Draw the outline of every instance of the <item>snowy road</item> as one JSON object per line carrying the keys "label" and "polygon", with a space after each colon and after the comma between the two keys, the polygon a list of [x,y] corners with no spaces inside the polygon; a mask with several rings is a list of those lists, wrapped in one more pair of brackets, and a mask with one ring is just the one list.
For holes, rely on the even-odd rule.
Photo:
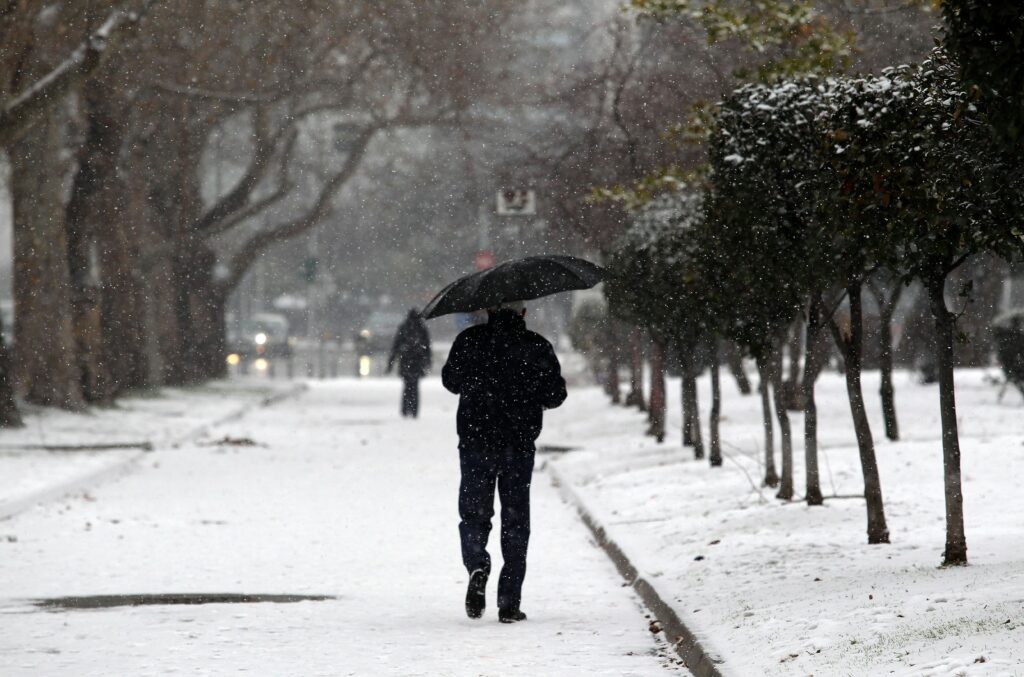
{"label": "snowy road", "polygon": [[[0,524],[0,675],[132,675],[197,674],[310,675],[679,675],[672,653],[650,635],[644,614],[603,553],[590,544],[587,533],[542,474],[535,475],[533,539],[523,605],[531,620],[511,627],[497,623],[492,580],[485,619],[470,622],[462,612],[465,577],[459,557],[456,507],[458,464],[453,425],[455,402],[434,380],[426,382],[424,416],[417,422],[397,417],[399,384],[394,381],[340,381],[316,385],[302,396],[214,430],[207,441],[151,454],[134,474],[78,497],[40,507]],[[27,599],[75,595],[195,592],[330,595],[337,599],[286,603],[125,606],[93,610],[39,611]],[[253,439],[257,446],[211,444],[224,436]],[[490,548],[499,564],[495,530]]]}

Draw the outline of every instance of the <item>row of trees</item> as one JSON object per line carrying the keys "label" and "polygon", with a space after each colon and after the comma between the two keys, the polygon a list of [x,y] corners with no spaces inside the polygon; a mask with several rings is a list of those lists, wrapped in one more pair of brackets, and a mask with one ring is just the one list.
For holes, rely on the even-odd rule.
{"label": "row of trees", "polygon": [[[875,11],[879,3],[774,0],[754,3],[737,0],[635,0],[635,22],[626,14],[606,27],[608,47],[606,59],[573,70],[578,76],[566,91],[551,93],[568,110],[550,136],[534,134],[533,152],[517,160],[513,183],[534,183],[553,209],[552,219],[582,235],[593,249],[607,252],[630,221],[621,204],[649,200],[654,194],[690,177],[691,170],[706,160],[709,105],[746,80],[772,82],[780,75],[791,77],[806,73],[833,74],[845,68],[872,71],[889,64],[923,59],[934,44],[931,28],[937,16],[923,3],[894,2],[891,11]],[[962,326],[979,340],[958,347],[958,361],[975,365],[984,353],[989,304],[977,303],[968,310]],[[617,332],[616,340],[629,346],[622,354],[607,350],[604,357],[630,366],[629,402],[639,402],[641,332]],[[874,349],[864,357],[868,363],[889,358],[904,365],[921,361],[925,349],[915,322],[908,322],[896,354],[876,356]],[[889,311],[896,308],[892,294],[902,291],[902,285],[872,285]],[[927,314],[914,293],[902,295],[912,318]],[[991,270],[991,263],[980,259],[964,269],[962,275],[976,277]],[[581,186],[600,186],[598,193],[613,200],[591,200]],[[979,298],[998,295],[1000,289],[979,285]],[[735,350],[727,353],[730,366],[736,366]],[[794,405],[800,394],[787,391]],[[532,170],[526,179],[521,178],[524,167]],[[603,372],[615,376],[614,368]]]}
{"label": "row of trees", "polygon": [[12,356],[0,347],[0,424],[17,425],[16,392],[30,403],[74,409],[153,385],[195,383],[224,373],[225,301],[252,265],[272,247],[342,215],[340,197],[372,152],[376,139],[404,131],[464,124],[473,99],[488,87],[479,65],[505,11],[497,1],[456,8],[442,1],[374,3],[327,0],[228,2],[200,0],[113,0],[78,3],[23,0],[0,12],[0,149],[6,153],[13,206],[15,319]]}
{"label": "row of trees", "polygon": [[[966,559],[953,371],[954,315],[948,307],[948,279],[963,263],[984,252],[1012,259],[1024,250],[1020,219],[1024,211],[1024,171],[1019,152],[993,135],[988,118],[990,100],[961,82],[958,67],[944,51],[937,51],[920,66],[890,69],[875,78],[805,77],[738,88],[717,106],[709,149],[711,174],[700,192],[690,187],[663,199],[672,203],[668,218],[649,218],[666,212],[657,202],[645,207],[610,262],[620,275],[607,292],[613,314],[651,329],[657,356],[665,344],[677,347],[683,364],[686,419],[696,414],[694,395],[686,397],[688,364],[698,342],[725,339],[742,347],[757,363],[761,378],[766,437],[767,483],[774,483],[770,386],[782,442],[780,499],[793,498],[792,445],[779,359],[786,332],[802,316],[806,346],[820,345],[822,331],[829,331],[841,353],[865,486],[869,543],[888,542],[881,487],[860,381],[863,351],[862,296],[866,284],[919,281],[927,291],[931,307],[941,410],[947,527],[944,564],[963,564]],[[806,501],[813,506],[823,502],[818,475],[814,383],[821,366],[818,351],[807,349],[801,382],[806,462]],[[848,309],[849,323],[841,323],[836,315],[842,303]],[[713,433],[711,462],[720,462]],[[894,419],[889,382],[887,410]],[[712,377],[717,399],[717,368]],[[650,407],[662,406],[654,394]]]}

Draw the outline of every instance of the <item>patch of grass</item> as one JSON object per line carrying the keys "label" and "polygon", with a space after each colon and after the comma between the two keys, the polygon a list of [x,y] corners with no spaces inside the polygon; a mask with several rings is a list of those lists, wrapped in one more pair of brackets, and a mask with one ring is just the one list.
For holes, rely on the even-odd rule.
{"label": "patch of grass", "polygon": [[962,616],[937,623],[920,626],[905,623],[892,631],[878,634],[875,642],[863,642],[858,644],[867,658],[875,658],[881,656],[889,656],[904,651],[908,645],[919,643],[929,644],[949,638],[963,638],[982,635],[1005,633],[1007,628],[1005,623],[1007,616],[986,615],[985,617]]}

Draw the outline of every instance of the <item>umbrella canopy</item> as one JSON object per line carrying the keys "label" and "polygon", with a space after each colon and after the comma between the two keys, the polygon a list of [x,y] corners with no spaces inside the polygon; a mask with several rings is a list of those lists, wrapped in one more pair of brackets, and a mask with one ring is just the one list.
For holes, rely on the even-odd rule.
{"label": "umbrella canopy", "polygon": [[465,276],[446,286],[424,308],[423,317],[428,319],[452,313],[471,312],[498,305],[504,302],[531,300],[561,292],[593,287],[607,277],[608,273],[604,268],[585,260],[570,256],[554,255],[542,255],[506,262],[485,270]]}

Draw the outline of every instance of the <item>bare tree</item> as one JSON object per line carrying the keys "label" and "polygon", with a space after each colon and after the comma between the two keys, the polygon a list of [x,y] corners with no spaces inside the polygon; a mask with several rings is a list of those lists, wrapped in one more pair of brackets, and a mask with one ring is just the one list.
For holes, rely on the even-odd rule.
{"label": "bare tree", "polygon": [[[124,389],[159,382],[191,382],[222,373],[224,349],[224,306],[227,296],[249,267],[271,247],[316,227],[336,212],[338,195],[357,173],[378,138],[395,130],[457,123],[482,85],[467,46],[480,44],[502,14],[485,2],[472,21],[443,3],[337,3],[330,0],[252,3],[240,8],[219,3],[167,0],[151,15],[148,28],[133,45],[132,58],[114,59],[95,71],[80,105],[84,138],[67,213],[78,369],[89,396],[100,400]],[[317,165],[315,178],[297,156],[328,146],[332,126],[346,128],[345,149]],[[212,138],[227,139],[229,159],[210,156]],[[210,192],[211,175],[227,174],[227,186]]]}
{"label": "bare tree", "polygon": [[[64,228],[62,179],[67,169],[62,156],[67,143],[69,96],[107,61],[135,31],[156,0],[133,2],[100,2],[51,7],[40,1],[26,0],[12,4],[0,17],[0,140],[0,147],[9,150],[12,168],[12,192],[15,208],[15,293],[17,299],[15,373],[28,401],[74,408],[83,406],[83,373],[92,377],[93,370],[82,372],[76,356],[75,333],[76,317],[71,314],[72,299],[67,237]],[[94,392],[100,385],[87,377],[85,389]]]}

